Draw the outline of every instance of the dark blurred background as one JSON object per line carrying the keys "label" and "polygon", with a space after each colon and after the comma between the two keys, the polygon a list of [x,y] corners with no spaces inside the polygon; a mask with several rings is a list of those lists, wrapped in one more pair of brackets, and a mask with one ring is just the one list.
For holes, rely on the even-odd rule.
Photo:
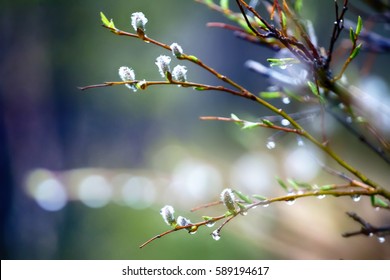
{"label": "dark blurred background", "polygon": [[[390,223],[389,216],[384,210],[375,211],[365,197],[356,203],[347,198],[303,199],[290,206],[282,203],[251,211],[248,216],[236,219],[223,230],[221,239],[217,242],[209,236],[213,229],[203,228],[194,236],[182,231],[167,236],[140,250],[138,246],[152,236],[168,229],[158,211],[166,204],[173,205],[177,213],[198,222],[201,215],[216,215],[225,212],[222,206],[190,213],[189,209],[200,204],[217,200],[222,189],[232,187],[250,194],[279,195],[283,193],[273,177],[292,178],[322,185],[340,180],[323,173],[313,160],[312,155],[326,162],[326,157],[309,145],[299,147],[294,136],[277,137],[275,150],[266,149],[267,140],[273,133],[268,130],[242,131],[233,124],[199,121],[199,116],[208,115],[228,116],[232,113],[254,119],[271,113],[248,101],[217,92],[201,92],[173,87],[153,87],[134,93],[123,86],[81,91],[76,87],[118,79],[118,68],[124,65],[134,68],[138,79],[156,80],[160,78],[154,62],[157,55],[170,53],[139,40],[117,36],[102,28],[99,14],[101,10],[122,29],[131,31],[130,13],[141,11],[148,17],[147,35],[168,44],[178,42],[187,53],[196,55],[211,66],[255,92],[266,90],[269,85],[268,81],[244,68],[245,60],[252,59],[265,63],[274,53],[236,38],[229,31],[205,27],[208,21],[227,21],[222,16],[191,0],[120,0],[114,1],[92,0],[76,1],[2,0],[0,4],[0,111],[1,236],[1,259],[386,259],[390,258],[390,242],[380,243],[374,238],[359,237],[347,239],[341,237],[342,232],[357,229],[358,225],[348,219],[344,211],[354,211],[374,224]],[[329,117],[327,123],[336,150],[357,167],[382,184],[388,184],[390,178],[387,165]],[[327,47],[333,23],[333,1],[304,1],[304,12],[314,23],[320,43]],[[383,91],[387,90],[388,75],[382,75],[389,58],[382,56],[374,62],[371,72]],[[215,84],[220,83],[194,65],[184,63],[188,68],[188,78],[193,81]],[[276,99],[275,103],[291,113],[302,107],[292,102],[286,105]],[[352,82],[359,80],[359,63],[348,71]],[[315,131],[317,121],[305,125]]]}

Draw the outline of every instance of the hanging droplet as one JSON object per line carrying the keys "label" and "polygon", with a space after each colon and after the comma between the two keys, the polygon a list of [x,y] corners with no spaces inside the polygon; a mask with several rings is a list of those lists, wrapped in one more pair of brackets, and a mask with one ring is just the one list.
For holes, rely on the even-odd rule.
{"label": "hanging droplet", "polygon": [[322,199],[326,197],[326,195],[318,195],[316,196],[318,199]]}
{"label": "hanging droplet", "polygon": [[288,103],[289,105],[291,101],[289,97],[283,97],[282,100],[283,103],[287,105]]}
{"label": "hanging droplet", "polygon": [[380,209],[380,207],[375,207],[375,211],[379,211]]}
{"label": "hanging droplet", "polygon": [[206,226],[209,227],[213,227],[215,224],[215,222],[211,221],[213,222],[210,222],[206,223]]}
{"label": "hanging droplet", "polygon": [[216,230],[212,232],[212,238],[217,241],[221,238],[220,234],[218,230]]}
{"label": "hanging droplet", "polygon": [[279,64],[279,68],[283,70],[287,69],[288,65],[286,64],[281,64],[280,66]]}
{"label": "hanging droplet", "polygon": [[300,138],[298,138],[297,143],[297,145],[301,147],[305,145],[304,141]]}
{"label": "hanging droplet", "polygon": [[361,198],[361,196],[359,195],[351,195],[352,200],[355,202],[359,202]]}
{"label": "hanging droplet", "polygon": [[384,237],[380,236],[382,237],[378,237],[378,242],[380,243],[384,243],[386,241],[385,237]]}
{"label": "hanging droplet", "polygon": [[352,117],[349,116],[346,118],[346,122],[350,124],[351,124],[353,120]]}
{"label": "hanging droplet", "polygon": [[270,203],[266,203],[266,204],[261,205],[265,208],[269,207]]}
{"label": "hanging droplet", "polygon": [[290,121],[286,120],[288,119],[283,119],[281,122],[282,125],[285,126],[289,126],[290,125]]}
{"label": "hanging droplet", "polygon": [[273,141],[271,140],[267,142],[266,147],[271,150],[272,148],[273,150],[276,146],[276,143]]}
{"label": "hanging droplet", "polygon": [[369,237],[371,237],[375,235],[371,232],[370,234],[369,232]]}
{"label": "hanging droplet", "polygon": [[295,199],[290,199],[285,201],[287,205],[293,205],[295,203]]}
{"label": "hanging droplet", "polygon": [[246,211],[241,211],[240,214],[244,216],[245,216],[249,213]]}

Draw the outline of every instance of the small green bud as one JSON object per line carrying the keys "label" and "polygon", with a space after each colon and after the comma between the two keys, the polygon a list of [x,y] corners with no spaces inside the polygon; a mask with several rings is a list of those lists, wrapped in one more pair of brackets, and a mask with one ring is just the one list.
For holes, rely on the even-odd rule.
{"label": "small green bud", "polygon": [[260,92],[260,97],[267,99],[271,99],[278,98],[282,97],[282,93],[278,91],[273,91],[275,92]]}
{"label": "small green bud", "polygon": [[361,16],[358,16],[358,19],[355,33],[357,37],[359,35],[362,29],[362,25],[363,25]]}
{"label": "small green bud", "polygon": [[274,126],[274,124],[270,121],[266,119],[262,119],[262,121],[261,119],[262,123],[268,126]]}
{"label": "small green bud", "polygon": [[350,56],[349,58],[352,60],[353,59],[358,55],[361,49],[362,45],[362,43],[360,43],[353,51]]}
{"label": "small green bud", "polygon": [[261,201],[263,201],[267,200],[267,198],[263,196],[255,194],[251,196]]}
{"label": "small green bud", "polygon": [[220,7],[223,9],[228,10],[229,8],[229,0],[220,0]]}
{"label": "small green bud", "polygon": [[246,195],[245,195],[241,192],[237,190],[233,190],[234,194],[236,194],[239,198],[245,202],[251,204],[249,203],[253,203],[253,201]]}
{"label": "small green bud", "polygon": [[279,185],[287,192],[289,191],[289,189],[285,182],[281,179],[278,177],[276,177],[276,179]]}

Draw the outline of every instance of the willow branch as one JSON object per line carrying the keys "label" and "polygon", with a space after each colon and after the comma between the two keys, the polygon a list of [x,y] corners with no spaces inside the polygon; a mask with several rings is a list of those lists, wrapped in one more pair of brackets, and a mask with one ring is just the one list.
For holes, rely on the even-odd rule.
{"label": "willow branch", "polygon": [[[359,183],[355,185],[356,180],[346,184],[339,184],[329,185],[324,189],[318,189],[306,191],[299,191],[282,196],[266,199],[249,204],[248,203],[244,209],[240,209],[235,212],[214,217],[207,220],[195,223],[191,223],[185,226],[177,226],[174,228],[157,235],[149,239],[140,245],[140,249],[144,247],[157,239],[177,231],[185,229],[189,230],[195,228],[195,230],[208,224],[217,222],[221,220],[226,219],[216,230],[219,233],[226,224],[235,218],[248,211],[260,206],[268,205],[277,202],[294,200],[307,197],[322,196],[333,196],[337,197],[348,196],[348,197],[355,196],[370,196],[380,195],[390,200],[390,193],[385,193],[380,190],[372,188],[367,188]],[[217,202],[213,202],[193,208],[191,211],[195,211],[204,208],[221,204],[218,200]],[[390,209],[390,207],[381,206],[383,207],[381,208]]]}

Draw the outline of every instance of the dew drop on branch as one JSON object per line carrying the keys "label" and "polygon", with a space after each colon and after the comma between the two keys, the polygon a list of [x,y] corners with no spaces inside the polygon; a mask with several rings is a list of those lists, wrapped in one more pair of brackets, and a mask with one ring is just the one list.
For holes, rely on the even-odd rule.
{"label": "dew drop on branch", "polygon": [[384,243],[386,241],[385,237],[378,237],[378,242],[380,243]]}
{"label": "dew drop on branch", "polygon": [[285,126],[289,126],[290,125],[290,121],[286,120],[288,119],[283,119],[281,122],[282,125]]}
{"label": "dew drop on branch", "polygon": [[221,238],[220,234],[218,230],[216,230],[212,232],[212,238],[217,241]]}
{"label": "dew drop on branch", "polygon": [[319,199],[322,199],[326,197],[326,195],[317,195],[318,200]]}
{"label": "dew drop on branch", "polygon": [[273,150],[276,146],[276,143],[273,141],[271,140],[267,142],[266,147],[271,150],[272,148]]}
{"label": "dew drop on branch", "polygon": [[289,105],[291,101],[289,97],[283,97],[282,100],[283,103],[287,105],[288,103]]}
{"label": "dew drop on branch", "polygon": [[209,222],[205,224],[207,225],[205,226],[209,227],[213,227],[215,224],[215,222]]}
{"label": "dew drop on branch", "polygon": [[351,195],[352,200],[355,202],[359,202],[361,198],[361,196],[359,195]]}
{"label": "dew drop on branch", "polygon": [[294,204],[296,200],[294,199],[290,199],[285,201],[287,205],[293,205]]}

